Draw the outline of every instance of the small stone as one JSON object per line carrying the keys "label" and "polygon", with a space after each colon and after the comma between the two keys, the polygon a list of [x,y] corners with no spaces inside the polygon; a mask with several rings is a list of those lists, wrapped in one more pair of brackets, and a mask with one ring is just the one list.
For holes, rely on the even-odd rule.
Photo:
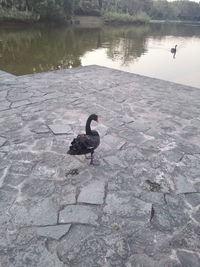
{"label": "small stone", "polygon": [[97,221],[98,217],[96,213],[94,212],[92,208],[87,206],[69,205],[70,206],[66,206],[63,210],[60,211],[59,222],[60,223],[79,223],[88,224],[97,225]]}
{"label": "small stone", "polygon": [[68,232],[71,226],[71,224],[66,224],[68,225],[58,225],[52,226],[38,227],[36,230],[37,234],[41,236],[44,236],[50,238],[57,239],[57,240],[59,239]]}
{"label": "small stone", "polygon": [[59,124],[51,124],[53,125],[49,125],[49,127],[52,131],[54,134],[71,134],[72,132],[71,127],[69,125]]}
{"label": "small stone", "polygon": [[103,204],[104,200],[105,188],[105,183],[100,181],[96,181],[94,182],[89,184],[82,189],[80,195],[79,193],[78,202],[93,204]]}

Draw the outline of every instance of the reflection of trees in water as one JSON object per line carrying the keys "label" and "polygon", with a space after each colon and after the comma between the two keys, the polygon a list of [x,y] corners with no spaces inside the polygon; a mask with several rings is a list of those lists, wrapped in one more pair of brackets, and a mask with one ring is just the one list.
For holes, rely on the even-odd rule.
{"label": "reflection of trees in water", "polygon": [[128,27],[106,27],[102,29],[66,28],[44,28],[24,30],[19,29],[0,32],[2,42],[0,44],[0,51],[1,57],[0,68],[15,74],[21,74],[67,68],[76,67],[81,65],[81,57],[88,51],[102,47],[107,43],[107,55],[113,60],[121,61],[121,64],[128,64],[145,52],[145,45],[149,27],[148,26]]}
{"label": "reflection of trees in water", "polygon": [[195,25],[193,26],[190,24],[179,24],[167,23],[169,24],[161,23],[154,23],[156,24],[151,24],[151,31],[150,33],[152,37],[157,38],[162,38],[167,35],[167,36],[171,36],[178,37],[178,36],[185,37],[197,36],[200,37],[200,33],[199,26]]}
{"label": "reflection of trees in water", "polygon": [[0,54],[1,58],[0,65],[0,69],[19,75],[21,74],[67,68],[76,67],[81,65],[81,57],[85,52],[94,48],[94,44],[97,43],[98,32],[93,30],[85,32],[71,28],[56,28],[50,29],[44,28],[28,30],[19,30],[0,31]]}
{"label": "reflection of trees in water", "polygon": [[108,57],[109,57],[113,60],[120,60],[121,64],[126,65],[127,65],[132,62],[143,54],[146,50],[146,41],[148,33],[149,27],[147,26],[133,26],[127,29],[127,27],[113,28],[108,28],[108,29],[104,31],[104,38],[107,40],[109,37],[109,42],[110,44],[107,53]]}
{"label": "reflection of trees in water", "polygon": [[19,75],[28,73],[76,67],[81,65],[81,58],[86,52],[100,48],[106,48],[107,56],[114,61],[118,61],[125,66],[138,59],[147,50],[147,41],[149,38],[158,39],[168,36],[200,36],[199,27],[193,27],[185,25],[173,24],[168,25],[164,24],[153,24],[144,26],[127,26],[115,27],[107,26],[101,29],[88,29],[68,27],[52,28],[44,27],[29,29],[31,28],[20,29],[22,28],[12,29],[0,29],[0,69]]}

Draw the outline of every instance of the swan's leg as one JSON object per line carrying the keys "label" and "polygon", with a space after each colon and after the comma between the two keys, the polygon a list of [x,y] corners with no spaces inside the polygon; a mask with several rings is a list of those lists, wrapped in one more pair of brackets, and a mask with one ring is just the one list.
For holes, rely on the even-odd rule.
{"label": "swan's leg", "polygon": [[87,159],[91,159],[91,156],[89,156],[85,155],[86,160]]}
{"label": "swan's leg", "polygon": [[91,158],[90,165],[93,165],[93,161],[94,157],[93,158],[94,151],[92,151],[91,154]]}
{"label": "swan's leg", "polygon": [[97,166],[101,165],[100,164],[99,161],[95,160],[94,162],[94,155],[93,157],[94,151],[92,151],[91,154],[91,158],[90,165]]}

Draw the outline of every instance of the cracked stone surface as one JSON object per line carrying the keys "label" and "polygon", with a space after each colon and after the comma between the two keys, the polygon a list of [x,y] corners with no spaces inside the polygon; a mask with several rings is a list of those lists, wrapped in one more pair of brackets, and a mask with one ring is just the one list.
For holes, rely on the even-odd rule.
{"label": "cracked stone surface", "polygon": [[134,220],[148,221],[149,220],[152,206],[150,203],[147,203],[137,198],[135,198],[133,193],[121,191],[119,192],[109,193],[107,196],[106,201],[106,205],[104,209],[104,212],[111,215],[114,214],[121,217],[132,217],[134,222]]}
{"label": "cracked stone surface", "polygon": [[25,200],[27,201],[21,201],[18,203],[13,204],[9,211],[10,215],[12,218],[14,224],[19,226],[23,226],[44,225],[55,225],[57,222],[57,211],[54,206],[52,201],[48,199],[45,199],[39,202]]}
{"label": "cracked stone surface", "polygon": [[94,212],[92,207],[89,207],[81,205],[69,205],[64,208],[64,210],[60,211],[59,216],[59,223],[76,223],[89,224],[93,225],[97,224],[98,217],[96,213]]}
{"label": "cracked stone surface", "polygon": [[51,124],[53,125],[49,125],[49,127],[53,132],[55,134],[70,134],[71,132],[71,127],[67,125],[61,124]]}
{"label": "cracked stone surface", "polygon": [[96,181],[89,184],[82,189],[78,197],[78,202],[81,202],[91,204],[99,204],[99,205],[104,203],[105,187],[105,183],[101,181]]}
{"label": "cracked stone surface", "polygon": [[56,225],[52,226],[38,227],[36,231],[39,236],[44,236],[48,238],[59,239],[68,232],[71,226],[71,224],[67,225]]}
{"label": "cracked stone surface", "polygon": [[[200,226],[200,93],[199,89],[97,66],[89,66],[65,70],[34,74],[17,77],[0,70],[0,262],[2,266],[20,267],[27,266],[73,267],[116,266],[124,267],[139,266],[151,267],[176,266],[200,267],[200,244],[199,240]],[[67,154],[70,143],[77,134],[84,133],[86,118],[93,113],[99,114],[100,124],[92,123],[92,128],[100,132],[101,144],[93,155],[100,162],[99,166],[90,166],[89,161],[82,156],[71,156]]]}
{"label": "cracked stone surface", "polygon": [[183,176],[178,176],[180,177],[176,177],[176,181],[175,184],[176,182],[177,192],[178,194],[185,193],[192,193],[196,192],[196,190],[193,185],[193,184],[190,183],[187,178]]}

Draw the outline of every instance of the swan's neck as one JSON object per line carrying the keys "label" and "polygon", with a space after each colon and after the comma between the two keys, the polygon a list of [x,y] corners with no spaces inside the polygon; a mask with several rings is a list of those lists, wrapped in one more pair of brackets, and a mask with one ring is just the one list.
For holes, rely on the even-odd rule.
{"label": "swan's neck", "polygon": [[92,120],[89,118],[88,119],[86,123],[86,134],[89,135],[92,133],[90,125]]}

